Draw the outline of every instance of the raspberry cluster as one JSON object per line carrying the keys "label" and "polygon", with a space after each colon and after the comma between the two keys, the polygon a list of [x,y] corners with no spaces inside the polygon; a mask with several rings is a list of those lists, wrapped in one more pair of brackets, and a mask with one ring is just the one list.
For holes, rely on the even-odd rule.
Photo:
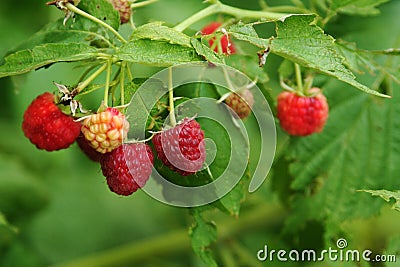
{"label": "raspberry cluster", "polygon": [[[153,165],[153,152],[149,145],[142,143],[123,143],[129,130],[129,124],[122,112],[115,108],[107,108],[103,111],[87,116],[81,124],[70,115],[65,114],[59,107],[64,100],[56,101],[56,96],[50,93],[44,93],[36,98],[25,111],[22,126],[24,133],[37,148],[52,151],[66,148],[76,141],[80,149],[92,160],[100,163],[103,174],[106,178],[109,189],[116,194],[126,196],[131,194],[144,186],[152,173]],[[183,176],[194,174],[203,167],[206,155],[204,141],[204,132],[200,129],[200,124],[193,119],[185,118],[182,122],[170,129],[161,132],[154,136],[152,140],[159,159],[167,166]]]}
{"label": "raspberry cluster", "polygon": [[82,124],[76,121],[73,117],[63,113],[55,101],[56,97],[52,94],[47,92],[34,99],[25,112],[22,127],[25,136],[40,149],[51,151],[63,149],[68,147],[76,141],[81,150],[93,161],[100,162],[103,173],[107,180],[107,183],[111,191],[121,195],[130,195],[138,189],[144,186],[150,175],[152,170],[153,156],[152,151],[149,146],[141,143],[129,144],[122,144],[126,136],[129,129],[129,123],[125,120],[125,115],[115,108],[108,108],[104,111],[88,116]]}

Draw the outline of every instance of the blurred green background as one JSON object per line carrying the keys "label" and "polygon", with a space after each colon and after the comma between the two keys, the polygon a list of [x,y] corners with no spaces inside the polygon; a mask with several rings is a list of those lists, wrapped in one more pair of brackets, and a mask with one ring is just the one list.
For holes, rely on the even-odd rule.
{"label": "blurred green background", "polygon": [[[140,191],[127,198],[119,197],[109,191],[99,166],[86,158],[75,144],[67,150],[50,153],[38,150],[22,135],[21,124],[24,110],[35,97],[45,91],[54,91],[53,81],[67,83],[77,81],[75,64],[58,64],[25,75],[0,79],[0,209],[12,227],[5,226],[0,216],[0,266],[44,266],[67,263],[71,266],[108,266],[205,266],[192,252],[187,232],[192,220],[185,209],[172,207],[159,203]],[[270,188],[268,179],[259,190],[250,196],[242,209],[244,213],[237,219],[218,213],[210,214],[219,227],[220,242],[214,246],[220,259],[230,254],[240,255],[241,260],[231,266],[259,266],[256,260],[256,252],[266,244],[279,249],[283,241],[279,234],[288,211],[280,204]],[[1,0],[0,5],[0,53],[1,57],[48,22],[56,20],[63,15],[58,10],[46,6],[44,1],[21,0],[17,2],[12,0]],[[382,16],[367,18],[342,16],[329,30],[332,35],[342,37],[349,41],[358,41],[359,47],[367,49],[384,49],[397,37],[390,34],[390,29],[399,25],[393,25],[400,11],[400,1],[396,0],[382,6]],[[156,4],[142,8],[133,15],[137,24],[157,20],[175,24],[204,7],[201,0],[160,0]],[[348,228],[356,229],[362,243],[363,235],[373,229],[386,234],[400,232],[399,215],[385,209],[383,215],[370,221],[356,222]],[[319,229],[311,226],[299,234],[312,245],[322,242]],[[231,0],[224,3],[251,9],[259,7],[257,0]],[[273,56],[271,62],[267,65],[271,80],[270,85],[276,85],[276,69],[279,61]],[[271,90],[274,96],[279,92],[280,88]],[[204,21],[193,26],[199,30]],[[290,3],[276,0],[268,3]],[[281,266],[277,263],[271,266]]]}

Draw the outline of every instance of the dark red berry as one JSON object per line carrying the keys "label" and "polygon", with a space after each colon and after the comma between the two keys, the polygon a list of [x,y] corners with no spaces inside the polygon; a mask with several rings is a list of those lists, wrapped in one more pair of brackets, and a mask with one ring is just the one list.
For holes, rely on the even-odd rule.
{"label": "dark red berry", "polygon": [[[225,34],[219,39],[221,40],[218,40],[222,50],[222,53],[228,55],[237,53],[234,45],[227,34]],[[204,35],[208,35],[214,33],[217,29],[221,27],[222,24],[217,22],[212,22],[204,27],[200,32]],[[219,53],[219,44],[213,44],[217,41],[215,37],[209,40],[209,46],[213,48],[215,52]]]}
{"label": "dark red berry", "polygon": [[148,145],[141,143],[135,143],[133,144],[123,144],[112,151],[103,155],[100,161],[103,175],[106,177],[108,185],[111,191],[117,194],[126,196],[133,193],[144,186],[152,172],[153,160],[153,154],[150,147]]}
{"label": "dark red berry", "polygon": [[55,98],[53,94],[46,92],[36,98],[25,111],[23,119],[22,128],[25,135],[34,144],[40,149],[43,149],[49,151],[53,151],[63,149],[69,147],[76,139],[80,133],[81,124],[79,122],[75,122],[73,118],[63,113],[54,102]]}
{"label": "dark red berry", "polygon": [[184,176],[190,175],[195,173],[201,169],[204,163],[206,156],[204,138],[204,132],[202,131],[199,123],[193,119],[185,118],[181,123],[170,129],[158,134],[153,137],[152,141],[157,152],[159,158],[166,166]]}
{"label": "dark red berry", "polygon": [[280,121],[280,125],[285,131],[291,135],[300,136],[304,136],[316,133],[321,132],[325,124],[329,114],[329,109],[327,101],[325,97],[318,88],[313,88],[309,91],[314,95],[311,97],[300,96],[292,92],[283,92],[278,95],[277,102],[278,100],[277,109],[277,116]]}

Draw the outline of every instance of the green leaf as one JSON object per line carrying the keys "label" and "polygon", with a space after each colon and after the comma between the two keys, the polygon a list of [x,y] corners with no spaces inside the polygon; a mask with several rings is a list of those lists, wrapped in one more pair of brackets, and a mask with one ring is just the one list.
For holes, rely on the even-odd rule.
{"label": "green leaf", "polygon": [[97,50],[91,46],[79,43],[57,43],[49,44],[38,46],[29,51],[29,49],[20,51],[10,55],[5,58],[5,63],[0,66],[0,78],[2,77],[21,74],[58,62],[71,62],[94,58],[96,55]]}
{"label": "green leaf", "polygon": [[202,61],[202,58],[196,54],[196,51],[192,48],[184,46],[158,41],[154,41],[146,39],[140,39],[131,41],[121,46],[116,55],[119,60],[123,60],[136,63],[147,64],[155,66],[167,66],[195,61]]}
{"label": "green leaf", "polygon": [[[162,81],[153,78],[145,80],[145,79],[138,78],[128,83],[125,87],[125,97],[126,101],[130,101],[129,106],[126,113],[130,124],[130,130],[128,134],[130,139],[145,139],[144,133],[146,129],[142,128],[145,123],[147,128],[151,122],[151,115],[156,117],[156,113],[162,112],[162,107],[158,106],[163,99],[166,92],[165,86]],[[145,90],[138,90],[145,82]]]}
{"label": "green leaf", "polygon": [[198,55],[203,56],[205,60],[206,60],[213,63],[218,63],[223,64],[223,60],[212,50],[207,46],[202,43],[198,40],[194,38],[191,38],[191,43],[193,47],[196,51]]}
{"label": "green leaf", "polygon": [[375,8],[378,6],[389,1],[390,0],[330,0],[330,9],[335,12],[347,14],[352,15],[376,15],[380,13],[379,9]]}
{"label": "green leaf", "polygon": [[131,41],[143,39],[147,39],[157,41],[164,41],[170,44],[174,44],[189,48],[194,48],[199,56],[203,56],[207,60],[214,63],[222,63],[221,58],[216,55],[209,47],[204,45],[199,40],[190,37],[180,32],[163,25],[162,26],[163,22],[152,22],[139,27],[133,32],[131,37]]}
{"label": "green leaf", "polygon": [[[97,18],[108,24],[116,30],[118,30],[120,23],[120,17],[118,11],[113,7],[111,3],[106,0],[81,0],[78,6],[79,8]],[[76,19],[76,23],[80,24],[82,19],[86,29],[90,29],[92,30],[101,28],[102,26],[88,19],[78,15]]]}
{"label": "green leaf", "polygon": [[230,27],[229,26],[228,33],[231,35],[236,39],[248,42],[256,46],[264,49],[268,47],[269,45],[270,40],[268,39],[263,39],[259,37],[253,26],[253,24],[245,24],[241,22],[237,23],[239,24],[235,24]]}
{"label": "green leaf", "polygon": [[35,48],[33,47],[49,43],[82,43],[89,44],[96,37],[102,36],[99,34],[76,27],[62,25],[62,19],[47,25],[39,31],[33,35],[25,41],[18,45],[14,51]]}
{"label": "green leaf", "polygon": [[190,228],[189,233],[192,243],[192,247],[194,251],[202,260],[207,266],[212,267],[216,267],[218,266],[216,262],[213,257],[212,253],[209,247],[212,243],[216,241],[217,237],[217,229],[215,224],[211,222],[208,222],[204,220],[200,213],[199,208],[192,208],[191,211],[195,222],[193,226]]}
{"label": "green leaf", "polygon": [[[210,170],[213,175],[213,179],[218,179],[225,171],[228,175],[225,177],[232,177],[233,180],[241,170],[236,170],[235,166],[229,166],[228,164],[233,158],[242,160],[247,162],[249,157],[246,153],[249,145],[240,130],[233,124],[231,116],[228,110],[223,107],[220,108],[222,109],[213,111],[219,116],[217,116],[219,123],[207,119],[198,119],[203,131],[205,132],[205,138],[210,138],[216,145],[216,149],[217,153],[213,162],[210,166]],[[233,216],[238,216],[239,214],[241,204],[244,199],[246,190],[246,183],[249,179],[249,174],[246,169],[237,185],[223,197],[218,200],[215,206]],[[205,178],[211,179],[206,171],[203,175],[207,175]],[[230,147],[234,144],[234,148]],[[219,124],[220,122],[223,126]]]}
{"label": "green leaf", "polygon": [[343,65],[344,58],[337,53],[334,46],[334,40],[331,36],[324,34],[323,30],[317,26],[311,24],[315,17],[314,15],[294,15],[286,18],[284,21],[278,21],[276,31],[278,36],[272,39],[271,44],[271,52],[295,62],[306,67],[311,68],[338,79],[351,85],[367,93],[384,97],[388,97],[356,81],[354,74]]}
{"label": "green leaf", "polygon": [[215,203],[218,208],[222,211],[227,213],[232,216],[237,217],[239,216],[241,205],[245,198],[248,186],[248,182],[250,177],[250,175],[247,171],[241,178],[241,179],[237,185],[227,194],[218,201],[220,203]]}
{"label": "green leaf", "polygon": [[394,58],[388,58],[385,65],[381,65],[376,57],[379,55],[383,55],[392,56],[398,55],[399,49],[373,50],[370,51],[357,48],[355,43],[348,43],[340,40],[335,43],[336,50],[346,58],[345,64],[352,70],[360,73],[364,73],[364,69],[368,71],[371,75],[376,73],[380,74],[384,74],[388,79],[400,83],[399,73],[398,66],[392,62]]}
{"label": "green leaf", "polygon": [[395,201],[395,202],[392,207],[394,209],[398,211],[400,211],[400,191],[396,191],[380,190],[360,190],[361,192],[365,192],[369,193],[373,196],[378,196],[385,200],[385,201],[390,202],[393,198]]}
{"label": "green leaf", "polygon": [[361,50],[357,48],[355,43],[348,43],[338,40],[340,41],[335,42],[335,47],[340,54],[345,58],[345,63],[348,68],[354,71],[359,73],[363,73],[363,69],[366,69],[371,72],[374,72],[379,64],[373,61],[372,55],[373,54],[367,51]]}
{"label": "green leaf", "polygon": [[161,41],[165,41],[171,44],[176,44],[187,47],[191,48],[191,42],[190,37],[181,32],[177,31],[172,28],[163,25],[162,26],[163,22],[154,22],[145,24],[135,29],[132,34],[131,40],[146,39]]}
{"label": "green leaf", "polygon": [[292,200],[292,207],[295,212],[288,221],[287,228],[296,227],[310,220],[326,220],[327,225],[338,225],[342,222],[353,218],[370,216],[378,213],[382,204],[380,200],[356,192],[361,189],[378,189],[397,190],[400,186],[398,175],[400,171],[400,137],[398,133],[400,122],[397,118],[400,116],[400,95],[396,94],[392,99],[386,99],[378,98],[351,90],[341,90],[337,93],[338,82],[334,82],[325,90],[330,106],[330,113],[328,121],[322,133],[303,138],[292,139],[292,143],[287,149],[290,153],[288,159],[292,161],[290,167],[290,173],[294,178],[291,187],[298,192]]}

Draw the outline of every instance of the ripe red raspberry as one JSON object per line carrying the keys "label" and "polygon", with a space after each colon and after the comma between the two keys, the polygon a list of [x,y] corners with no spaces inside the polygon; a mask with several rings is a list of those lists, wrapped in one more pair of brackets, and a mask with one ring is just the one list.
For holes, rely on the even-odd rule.
{"label": "ripe red raspberry", "polygon": [[121,24],[128,23],[130,19],[132,10],[130,4],[128,0],[108,0],[108,2],[109,2],[113,5],[114,9],[118,11],[120,15],[120,18]]}
{"label": "ripe red raspberry", "polygon": [[254,104],[254,97],[252,93],[248,88],[245,89],[238,93],[232,93],[225,99],[225,103],[234,111],[236,112],[238,116],[242,119],[246,118],[251,113],[251,109]]}
{"label": "ripe red raspberry", "polygon": [[79,122],[75,122],[73,118],[63,113],[54,102],[56,97],[52,94],[47,92],[40,95],[34,100],[32,102],[25,112],[23,118],[22,128],[25,135],[34,144],[40,149],[44,149],[48,151],[53,151],[63,149],[68,147],[73,143],[80,133],[81,124]]}
{"label": "ripe red raspberry", "polygon": [[88,158],[95,162],[100,162],[100,160],[103,155],[103,154],[97,151],[92,147],[87,139],[81,134],[81,136],[80,134],[76,140],[76,141],[79,147],[85,154]]}
{"label": "ripe red raspberry", "polygon": [[325,124],[328,117],[329,109],[327,101],[325,97],[318,88],[313,88],[309,91],[315,96],[309,97],[300,96],[292,92],[283,92],[279,94],[277,100],[278,100],[277,109],[278,113],[277,116],[280,121],[280,125],[285,131],[291,135],[300,136],[304,136],[316,133],[321,132]]}
{"label": "ripe red raspberry", "polygon": [[157,152],[159,158],[166,166],[184,176],[190,175],[195,173],[201,169],[205,160],[206,156],[204,140],[204,133],[201,129],[199,123],[193,119],[185,118],[182,122],[175,127],[158,134],[153,137],[152,141]]}
{"label": "ripe red raspberry", "polygon": [[94,114],[84,120],[81,130],[86,139],[89,141],[91,146],[97,151],[104,154],[111,151],[121,145],[123,141],[126,137],[129,129],[129,124],[124,115],[118,109],[114,108],[108,108],[103,112]]}
{"label": "ripe red raspberry", "polygon": [[[219,43],[221,46],[223,54],[229,55],[231,54],[235,54],[236,50],[234,45],[230,39],[229,35],[224,35],[220,38]],[[204,35],[208,35],[213,33],[223,24],[216,22],[212,22],[204,27],[200,32]],[[216,40],[215,36],[214,38],[209,39],[209,46],[212,47],[214,46],[214,51],[218,53],[219,51],[218,44],[214,44]]]}
{"label": "ripe red raspberry", "polygon": [[103,155],[100,160],[103,175],[107,178],[107,183],[111,191],[117,194],[126,196],[133,193],[144,186],[152,172],[153,160],[153,154],[151,149],[148,145],[141,143],[136,143],[132,144],[124,144],[115,149],[111,152]]}

